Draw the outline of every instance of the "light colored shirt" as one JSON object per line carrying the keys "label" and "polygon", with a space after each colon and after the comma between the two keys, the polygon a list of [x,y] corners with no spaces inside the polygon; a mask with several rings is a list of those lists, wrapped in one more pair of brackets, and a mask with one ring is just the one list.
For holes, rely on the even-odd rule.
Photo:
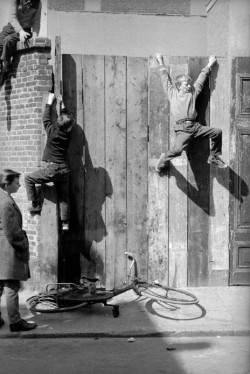
{"label": "light colored shirt", "polygon": [[9,22],[14,28],[17,33],[21,30],[25,28],[32,28],[33,33],[37,34],[38,35],[40,30],[41,14],[42,4],[40,0],[34,2],[33,5],[29,6],[24,10],[22,9],[21,2],[17,0],[8,0],[10,1],[10,5]]}
{"label": "light colored shirt", "polygon": [[196,99],[200,92],[201,92],[206,79],[210,72],[210,68],[206,67],[202,70],[194,84],[191,92],[185,93],[181,93],[172,83],[171,79],[165,66],[161,65],[159,68],[161,78],[164,90],[166,93],[169,101],[172,114],[174,118],[175,122],[186,119],[191,119],[195,120],[197,116],[197,112],[195,108]]}

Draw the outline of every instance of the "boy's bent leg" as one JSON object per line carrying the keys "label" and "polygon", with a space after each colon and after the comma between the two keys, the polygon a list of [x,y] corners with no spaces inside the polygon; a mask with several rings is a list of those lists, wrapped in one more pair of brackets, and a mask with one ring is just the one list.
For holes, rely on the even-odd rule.
{"label": "boy's bent leg", "polygon": [[7,26],[4,26],[0,34],[0,60],[2,60],[4,59],[3,52],[3,48],[6,37],[14,33],[15,33],[15,31],[13,27],[9,24],[5,25]]}
{"label": "boy's bent leg", "polygon": [[155,168],[157,172],[160,172],[167,169],[170,161],[174,158],[179,156],[183,153],[181,152],[186,149],[191,141],[193,137],[193,134],[188,132],[178,131],[176,134],[175,143],[173,147],[167,152],[166,153],[162,153],[156,164]]}
{"label": "boy's bent leg", "polygon": [[16,50],[16,45],[19,40],[19,34],[14,32],[14,33],[11,34],[5,37],[3,45],[1,60],[6,64],[6,68],[7,68],[7,64],[9,64],[12,57]]}
{"label": "boy's bent leg", "polygon": [[1,76],[0,80],[0,85],[2,84],[4,80],[4,76],[7,71],[8,71],[9,67],[9,61],[5,60],[8,56],[8,51],[5,49],[9,47],[7,45],[6,47],[5,39],[11,34],[15,33],[15,31],[13,27],[9,24],[5,26],[4,26],[2,31],[0,34],[0,72]]}
{"label": "boy's bent leg", "polygon": [[210,154],[214,156],[221,155],[222,147],[222,131],[220,128],[216,128],[205,126],[199,125],[198,123],[197,129],[194,135],[194,138],[200,138],[198,137],[206,138],[210,138],[211,140],[211,145]]}
{"label": "boy's bent leg", "polygon": [[25,184],[27,195],[28,200],[33,202],[29,209],[31,213],[39,212],[41,209],[40,202],[38,198],[35,184],[43,184],[47,183],[51,181],[51,178],[45,173],[45,169],[41,168],[41,169],[34,172],[30,173],[25,176]]}
{"label": "boy's bent leg", "polygon": [[69,178],[68,173],[67,173],[60,175],[55,181],[54,179],[54,183],[57,193],[60,210],[60,218],[62,222],[62,227],[65,231],[69,229],[69,220],[70,212],[69,197],[68,190],[69,182]]}
{"label": "boy's bent leg", "polygon": [[198,126],[198,127],[194,137],[196,138],[201,137],[205,138],[207,137],[211,139],[211,142],[210,155],[208,159],[208,164],[213,164],[219,167],[220,168],[226,168],[227,166],[225,163],[219,156],[222,152],[222,131],[220,128],[216,128],[199,125]]}

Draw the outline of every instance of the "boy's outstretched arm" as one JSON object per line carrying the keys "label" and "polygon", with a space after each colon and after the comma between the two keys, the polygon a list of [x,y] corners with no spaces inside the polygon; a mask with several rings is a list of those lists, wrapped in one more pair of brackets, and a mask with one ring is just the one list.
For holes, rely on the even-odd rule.
{"label": "boy's outstretched arm", "polygon": [[43,124],[45,129],[47,133],[48,134],[52,132],[54,128],[52,118],[52,105],[55,99],[55,94],[53,93],[49,93],[47,103],[44,111],[43,118]]}
{"label": "boy's outstretched arm", "polygon": [[57,98],[59,102],[60,106],[60,113],[67,113],[67,110],[63,101],[62,95],[60,93]]}
{"label": "boy's outstretched arm", "polygon": [[216,63],[217,60],[215,56],[213,55],[212,54],[209,58],[208,64],[202,70],[199,76],[194,84],[195,92],[197,96],[201,91],[208,76],[211,71],[212,66]]}
{"label": "boy's outstretched arm", "polygon": [[212,54],[209,58],[209,63],[208,61],[207,68],[208,66],[211,70],[211,67],[215,64],[217,60],[215,56],[213,55]]}
{"label": "boy's outstretched arm", "polygon": [[161,53],[157,53],[155,56],[157,61],[160,67],[161,65],[164,66],[164,64],[163,57]]}
{"label": "boy's outstretched arm", "polygon": [[157,62],[158,62],[161,79],[164,90],[166,93],[169,100],[171,99],[174,89],[174,87],[171,81],[171,79],[167,70],[164,64],[164,62],[163,57],[161,53],[157,53],[155,56]]}
{"label": "boy's outstretched arm", "polygon": [[52,105],[53,102],[55,98],[55,94],[53,93],[49,93],[47,103],[48,105]]}

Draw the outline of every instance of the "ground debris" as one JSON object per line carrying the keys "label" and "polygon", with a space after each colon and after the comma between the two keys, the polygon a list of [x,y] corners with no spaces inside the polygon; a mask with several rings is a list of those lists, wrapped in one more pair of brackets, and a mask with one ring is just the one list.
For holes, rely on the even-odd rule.
{"label": "ground debris", "polygon": [[126,341],[130,342],[134,342],[135,340],[135,338],[131,337]]}

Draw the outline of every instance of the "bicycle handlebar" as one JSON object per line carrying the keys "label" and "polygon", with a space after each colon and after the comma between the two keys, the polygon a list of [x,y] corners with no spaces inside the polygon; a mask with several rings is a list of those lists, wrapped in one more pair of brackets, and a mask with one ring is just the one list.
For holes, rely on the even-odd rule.
{"label": "bicycle handlebar", "polygon": [[127,273],[127,277],[130,277],[131,271],[133,267],[134,269],[134,277],[136,278],[138,277],[137,262],[134,256],[129,252],[125,252],[125,255],[131,262],[129,273],[128,275]]}

